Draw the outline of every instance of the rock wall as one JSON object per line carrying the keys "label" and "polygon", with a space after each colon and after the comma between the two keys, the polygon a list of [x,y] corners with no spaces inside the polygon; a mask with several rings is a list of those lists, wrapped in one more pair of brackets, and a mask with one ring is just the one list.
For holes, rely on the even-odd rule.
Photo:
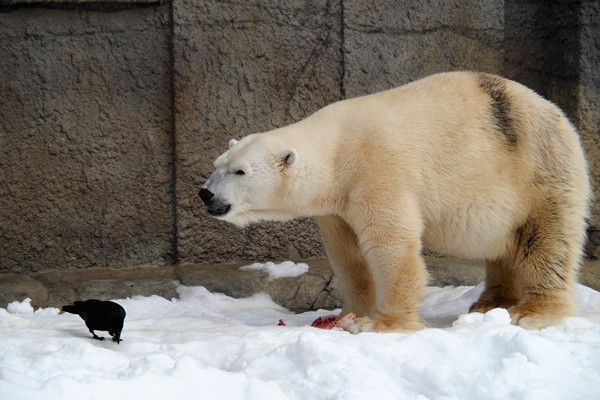
{"label": "rock wall", "polygon": [[[578,37],[580,41],[578,45],[579,51],[579,81],[575,90],[578,105],[574,119],[583,136],[584,145],[586,149],[596,195],[593,202],[592,215],[592,223],[596,228],[600,226],[600,69],[600,2],[593,0],[582,1],[579,10],[579,28]],[[593,249],[596,253],[596,257],[600,256],[600,241],[597,241]]]}
{"label": "rock wall", "polygon": [[168,264],[174,262],[173,224],[172,137],[172,101],[169,5],[117,9],[80,6],[59,8],[36,5],[1,10],[0,17],[0,271],[31,272],[57,268],[119,267],[144,264]]}
{"label": "rock wall", "polygon": [[[548,1],[486,0],[448,1],[318,0],[314,1],[120,0],[93,2],[82,0],[0,0],[0,272],[27,273],[57,269],[118,268],[154,264],[247,262],[321,257],[325,254],[313,220],[259,224],[240,230],[207,216],[196,194],[212,170],[213,159],[225,149],[229,139],[291,123],[334,101],[391,88],[439,71],[470,69],[503,74],[529,86],[561,105],[581,130],[596,186],[600,175],[599,88],[599,7],[597,1]],[[600,226],[600,208],[595,202],[592,223]]]}
{"label": "rock wall", "polygon": [[[505,60],[502,72],[505,76],[525,84],[560,106],[571,120],[579,129],[589,162],[592,179],[596,195],[592,202],[592,214],[590,219],[594,232],[600,224],[600,204],[599,200],[600,182],[600,74],[598,67],[600,63],[600,3],[592,0],[559,0],[545,1],[541,0],[525,2],[518,0],[505,0],[505,27],[504,54]],[[598,256],[598,248],[589,250]]]}
{"label": "rock wall", "polygon": [[175,134],[177,141],[177,173],[179,262],[192,262],[202,260],[216,262],[304,258],[322,255],[323,250],[315,224],[309,220],[294,221],[284,224],[267,223],[255,225],[242,230],[209,217],[196,193],[213,170],[213,160],[227,148],[228,141],[251,133],[264,131],[296,121],[330,103],[340,99],[341,65],[341,50],[340,3],[327,1],[291,2],[286,0],[265,2],[256,0],[228,2],[202,1],[174,1],[175,95]]}
{"label": "rock wall", "polygon": [[441,1],[425,2],[417,0],[389,2],[385,0],[367,1],[343,1],[344,38],[343,42],[344,62],[344,73],[343,88],[346,97],[353,97],[392,88],[435,73],[454,70],[475,70],[501,74],[503,63],[504,15],[504,1],[491,0]]}

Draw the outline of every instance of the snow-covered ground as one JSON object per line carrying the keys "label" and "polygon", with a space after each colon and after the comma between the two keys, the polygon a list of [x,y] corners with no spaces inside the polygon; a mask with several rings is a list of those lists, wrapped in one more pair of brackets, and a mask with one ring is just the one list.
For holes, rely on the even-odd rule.
{"label": "snow-covered ground", "polygon": [[[331,315],[330,310],[294,314],[272,302],[265,294],[239,300],[211,293],[201,287],[178,287],[180,298],[169,300],[155,296],[115,300],[128,311],[121,343],[93,340],[78,315],[62,314],[55,308],[33,310],[28,300],[12,303],[5,309],[0,309],[0,399],[213,399],[217,400],[238,399],[462,399],[600,399],[600,293],[583,286],[577,288],[578,313],[560,325],[538,331],[529,331],[510,325],[508,312],[499,308],[484,315],[466,311],[482,290],[482,285],[475,287],[429,288],[423,303],[422,314],[432,327],[412,334],[349,333],[311,328],[310,324],[318,316]],[[288,326],[276,326],[281,318]],[[108,332],[96,332],[107,337]]]}

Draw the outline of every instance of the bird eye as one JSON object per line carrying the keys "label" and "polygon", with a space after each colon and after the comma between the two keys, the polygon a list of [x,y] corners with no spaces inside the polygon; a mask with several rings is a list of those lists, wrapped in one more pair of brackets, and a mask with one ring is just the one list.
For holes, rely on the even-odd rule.
{"label": "bird eye", "polygon": [[237,175],[245,175],[245,171],[240,169],[241,170],[238,170],[234,173]]}

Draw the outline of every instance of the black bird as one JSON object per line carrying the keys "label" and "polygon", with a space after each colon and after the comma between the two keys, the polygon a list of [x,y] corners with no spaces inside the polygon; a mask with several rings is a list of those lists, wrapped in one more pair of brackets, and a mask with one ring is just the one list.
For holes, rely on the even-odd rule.
{"label": "black bird", "polygon": [[121,340],[120,338],[126,313],[123,307],[116,303],[109,301],[102,301],[94,299],[84,301],[76,301],[71,305],[66,305],[62,307],[62,311],[77,314],[84,320],[87,327],[92,334],[94,339],[100,340],[104,340],[104,337],[100,337],[95,334],[93,330],[108,331],[114,341],[119,344]]}

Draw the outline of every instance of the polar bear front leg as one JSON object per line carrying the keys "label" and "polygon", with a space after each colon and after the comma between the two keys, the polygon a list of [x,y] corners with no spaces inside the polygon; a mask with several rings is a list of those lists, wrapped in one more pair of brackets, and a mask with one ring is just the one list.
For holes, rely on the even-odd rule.
{"label": "polar bear front leg", "polygon": [[356,318],[349,330],[353,333],[369,331],[382,332],[388,331],[405,332],[421,329],[424,325],[418,314],[418,303],[424,294],[427,278],[425,264],[421,256],[421,224],[420,215],[416,207],[411,207],[409,202],[395,212],[389,209],[379,214],[374,212],[368,213],[369,221],[355,231],[360,232],[360,246],[373,278],[375,290],[375,312],[368,316]]}
{"label": "polar bear front leg", "polygon": [[[399,257],[385,265],[376,265],[372,267],[373,278],[375,283],[376,307],[375,313],[369,316],[356,318],[354,323],[349,329],[351,333],[355,333],[368,331],[381,332],[391,331],[398,332],[408,332],[421,329],[425,326],[418,313],[418,303],[424,293],[427,277],[424,263],[419,254],[412,253]],[[375,254],[378,250],[371,250]],[[381,251],[387,253],[387,249]]]}
{"label": "polar bear front leg", "polygon": [[360,317],[372,314],[375,304],[374,286],[370,271],[359,247],[357,236],[350,226],[341,218],[337,216],[330,215],[316,218],[318,223],[331,267],[340,283],[343,296],[343,307],[340,316],[344,316],[351,312]]}

